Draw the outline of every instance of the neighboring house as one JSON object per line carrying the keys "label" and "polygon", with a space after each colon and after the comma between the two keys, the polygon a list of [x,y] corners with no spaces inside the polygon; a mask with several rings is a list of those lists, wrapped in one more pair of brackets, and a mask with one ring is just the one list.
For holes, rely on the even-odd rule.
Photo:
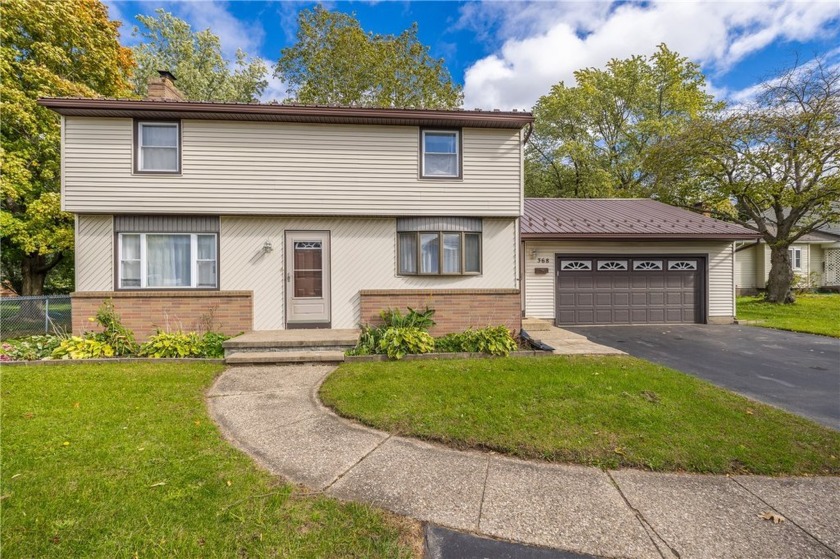
{"label": "neighboring house", "polygon": [[648,199],[526,199],[521,226],[522,251],[523,305],[525,316],[552,320],[559,325],[670,323],[731,323],[735,316],[734,283],[734,241],[755,239],[757,234],[746,228]]}
{"label": "neighboring house", "polygon": [[[803,287],[815,287],[840,288],[840,227],[827,227],[803,236],[790,246],[791,266],[794,272],[796,285]],[[736,290],[738,294],[753,294],[766,288],[771,266],[771,248],[762,240],[742,244],[736,248]]]}
{"label": "neighboring house", "polygon": [[143,338],[159,329],[214,327],[232,335],[242,331],[310,327],[350,328],[377,320],[379,311],[388,307],[435,307],[438,333],[497,323],[518,331],[521,319],[519,283],[519,217],[522,213],[524,127],[534,120],[529,112],[453,111],[195,102],[182,101],[168,74],[153,82],[148,100],[82,99],[43,99],[38,102],[62,115],[62,209],[75,214],[76,293],[72,294],[73,331],[85,330],[102,301],[112,299],[125,324]]}

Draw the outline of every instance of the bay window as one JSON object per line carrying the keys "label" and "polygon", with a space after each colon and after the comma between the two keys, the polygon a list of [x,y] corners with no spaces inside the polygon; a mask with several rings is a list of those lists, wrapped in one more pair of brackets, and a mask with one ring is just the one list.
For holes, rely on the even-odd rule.
{"label": "bay window", "polygon": [[218,285],[217,234],[147,233],[119,233],[119,245],[118,286],[123,289],[149,288],[154,289],[182,289],[186,288],[215,289]]}
{"label": "bay window", "polygon": [[398,269],[399,275],[468,275],[481,273],[481,233],[460,231],[453,232],[441,231],[413,231],[398,233],[399,264]]}

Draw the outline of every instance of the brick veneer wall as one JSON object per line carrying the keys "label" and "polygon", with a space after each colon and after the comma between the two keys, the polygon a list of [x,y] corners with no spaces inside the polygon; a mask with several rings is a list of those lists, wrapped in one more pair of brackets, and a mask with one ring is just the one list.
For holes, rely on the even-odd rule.
{"label": "brick veneer wall", "polygon": [[521,327],[521,312],[520,291],[513,289],[449,289],[445,290],[360,290],[361,323],[376,325],[381,324],[380,311],[389,308],[397,308],[404,312],[408,306],[420,310],[427,307],[435,309],[434,319],[437,325],[430,330],[431,335],[437,336],[452,332],[462,331],[470,327],[477,328],[488,326],[505,325],[517,335]]}
{"label": "brick veneer wall", "polygon": [[124,325],[133,331],[138,341],[143,341],[159,329],[166,330],[203,331],[209,328],[230,335],[251,331],[253,327],[253,295],[251,291],[158,291],[152,292],[130,291],[100,292],[76,292],[71,294],[72,328],[76,334],[86,331],[99,330],[99,326],[90,321],[105,300],[111,299]]}

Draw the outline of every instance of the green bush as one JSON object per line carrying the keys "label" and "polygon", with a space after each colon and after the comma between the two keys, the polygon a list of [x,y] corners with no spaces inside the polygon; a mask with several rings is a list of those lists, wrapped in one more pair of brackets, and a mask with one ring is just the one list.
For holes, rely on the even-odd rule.
{"label": "green bush", "polygon": [[400,328],[392,327],[384,330],[381,338],[378,344],[378,353],[382,353],[387,354],[389,358],[396,359],[400,359],[407,354],[417,354],[430,353],[434,351],[435,345],[434,338],[426,332],[418,328],[408,327]]}
{"label": "green bush", "polygon": [[7,361],[38,360],[49,358],[61,342],[61,337],[53,335],[33,335],[5,341],[0,347],[0,360]]}
{"label": "green bush", "polygon": [[106,300],[98,309],[95,320],[103,328],[103,332],[97,335],[97,339],[111,346],[115,355],[120,356],[132,355],[137,352],[138,348],[133,332],[122,325],[120,315],[115,311],[112,300]]}
{"label": "green bush", "polygon": [[203,340],[196,332],[165,332],[158,330],[156,334],[150,337],[148,341],[141,345],[139,355],[147,357],[158,358],[184,358],[201,357],[203,348]]}
{"label": "green bush", "polygon": [[224,357],[224,353],[223,342],[231,338],[223,333],[208,331],[203,335],[201,345],[201,356],[208,358],[220,358]]}
{"label": "green bush", "polygon": [[384,327],[374,327],[367,325],[362,325],[359,339],[355,347],[346,352],[347,355],[370,355],[378,353],[379,342],[385,329]]}
{"label": "green bush", "polygon": [[408,306],[408,313],[403,315],[399,309],[387,309],[380,312],[380,316],[384,323],[384,328],[414,328],[426,331],[437,323],[432,318],[436,311],[427,307],[422,311],[418,311]]}
{"label": "green bush", "polygon": [[51,357],[58,359],[85,359],[113,357],[115,354],[114,349],[98,335],[92,334],[88,334],[84,336],[72,336],[62,340],[56,349],[52,352]]}
{"label": "green bush", "polygon": [[442,352],[460,352],[483,353],[506,356],[518,348],[517,342],[511,335],[507,327],[503,326],[489,327],[481,329],[469,329],[463,332],[449,334],[435,340],[436,350]]}

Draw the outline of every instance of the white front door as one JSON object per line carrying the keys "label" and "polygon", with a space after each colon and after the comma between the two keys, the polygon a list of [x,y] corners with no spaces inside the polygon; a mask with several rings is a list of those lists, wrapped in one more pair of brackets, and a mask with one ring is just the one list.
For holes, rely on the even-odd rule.
{"label": "white front door", "polygon": [[288,327],[329,327],[330,319],[330,262],[329,231],[287,231],[285,251],[286,290],[286,319]]}

